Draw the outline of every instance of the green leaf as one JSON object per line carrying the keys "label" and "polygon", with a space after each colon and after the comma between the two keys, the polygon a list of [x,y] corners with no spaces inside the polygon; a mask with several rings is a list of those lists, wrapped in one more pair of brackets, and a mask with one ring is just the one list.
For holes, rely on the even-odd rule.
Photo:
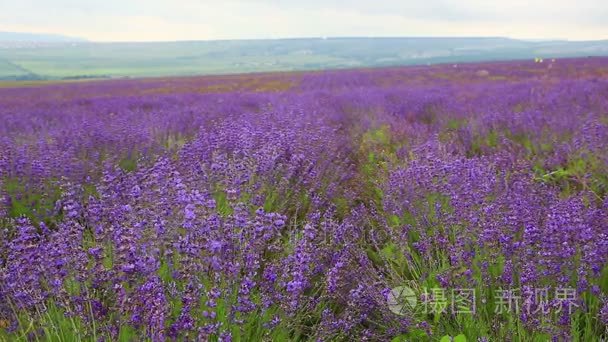
{"label": "green leaf", "polygon": [[381,265],[384,263],[382,259],[372,248],[368,247],[366,250],[367,255],[370,260],[375,264],[377,265]]}
{"label": "green leaf", "polygon": [[414,328],[410,330],[407,335],[409,339],[408,341],[414,340],[412,341],[417,341],[425,337],[429,337],[428,336],[425,330],[416,328]]}
{"label": "green leaf", "polygon": [[134,155],[133,157],[130,157],[124,158],[119,161],[119,165],[123,170],[127,172],[131,172],[135,170],[137,167],[137,159]]}
{"label": "green leaf", "polygon": [[537,334],[539,335],[535,335],[534,340],[536,342],[542,342],[551,341],[551,335],[549,334]]}
{"label": "green leaf", "polygon": [[218,191],[214,194],[214,198],[216,202],[216,207],[219,214],[224,217],[231,215],[233,213],[233,209],[227,197],[227,195],[225,191]]}
{"label": "green leaf", "polygon": [[137,330],[132,327],[128,325],[122,325],[119,332],[118,341],[123,342],[131,341],[136,340],[137,335],[138,337]]}
{"label": "green leaf", "polygon": [[389,218],[389,223],[393,226],[399,226],[401,223],[400,218],[396,215],[391,215]]}
{"label": "green leaf", "polygon": [[451,336],[447,335],[443,336],[440,340],[440,342],[451,342],[452,340]]}
{"label": "green leaf", "polygon": [[456,336],[455,336],[453,340],[453,342],[467,342],[467,339],[465,335],[464,334],[460,334]]}
{"label": "green leaf", "polygon": [[172,279],[172,273],[170,268],[166,260],[161,260],[161,264],[157,272],[157,273],[163,282],[167,283],[171,281]]}
{"label": "green leaf", "polygon": [[488,270],[491,275],[496,278],[500,277],[503,274],[505,262],[505,257],[501,255],[496,258],[496,262],[493,264],[489,266]]}
{"label": "green leaf", "polygon": [[406,342],[407,340],[408,335],[403,334],[401,335],[395,336],[392,340],[391,338],[391,342]]}

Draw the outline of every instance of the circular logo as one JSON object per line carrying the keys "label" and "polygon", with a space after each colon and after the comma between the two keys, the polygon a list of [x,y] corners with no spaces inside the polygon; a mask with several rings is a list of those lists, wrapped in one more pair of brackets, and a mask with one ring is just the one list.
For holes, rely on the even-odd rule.
{"label": "circular logo", "polygon": [[410,287],[404,286],[399,286],[392,289],[389,293],[387,297],[387,303],[390,311],[394,313],[399,315],[403,315],[414,310],[417,304],[417,296],[415,292]]}

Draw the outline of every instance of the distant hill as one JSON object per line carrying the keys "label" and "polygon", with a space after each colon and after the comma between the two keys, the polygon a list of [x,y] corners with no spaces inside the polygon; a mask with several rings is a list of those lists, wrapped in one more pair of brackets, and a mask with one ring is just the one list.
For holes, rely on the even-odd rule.
{"label": "distant hill", "polygon": [[[197,41],[138,43],[97,43],[76,41],[66,37],[55,37],[56,41],[47,40],[41,43],[26,44],[16,43],[2,43],[2,33],[0,33],[0,79],[45,79],[170,76],[324,69],[446,63],[455,63],[519,59],[600,56],[608,56],[608,40],[575,42],[555,40],[547,41],[527,41],[496,37],[492,38],[353,38],[253,40]],[[38,36],[13,34],[13,38]]]}
{"label": "distant hill", "polygon": [[23,33],[17,32],[0,32],[0,42],[81,42],[86,41],[85,39],[52,34]]}

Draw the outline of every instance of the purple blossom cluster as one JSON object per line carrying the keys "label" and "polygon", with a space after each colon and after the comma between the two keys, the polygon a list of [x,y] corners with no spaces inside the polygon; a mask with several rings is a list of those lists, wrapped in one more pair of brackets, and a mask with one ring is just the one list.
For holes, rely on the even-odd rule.
{"label": "purple blossom cluster", "polygon": [[[96,82],[0,90],[0,332],[19,337],[31,324],[44,326],[52,311],[79,323],[79,337],[105,340],[145,339],[154,340],[389,340],[397,336],[414,339],[465,332],[474,339],[503,339],[513,323],[531,338],[547,334],[556,338],[601,339],[608,321],[608,81],[606,58],[552,61],[551,67],[528,62],[338,71],[316,73]],[[392,313],[386,301],[391,288],[405,284],[448,289],[518,289],[525,305],[534,305],[534,288],[574,288],[576,311],[561,310],[555,315],[535,316],[524,313],[506,319],[484,304],[492,298],[479,298],[479,326],[473,330],[457,317]],[[32,338],[44,337],[45,332],[29,332]]]}

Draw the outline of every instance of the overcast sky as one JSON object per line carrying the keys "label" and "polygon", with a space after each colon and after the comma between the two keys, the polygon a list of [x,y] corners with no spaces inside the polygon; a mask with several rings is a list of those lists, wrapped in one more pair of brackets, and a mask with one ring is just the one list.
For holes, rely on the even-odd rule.
{"label": "overcast sky", "polygon": [[0,0],[0,31],[54,33],[80,37],[96,41],[134,41],[267,38],[340,36],[502,36],[526,39],[548,39],[559,38],[575,40],[608,39],[608,0],[415,0],[276,0],[96,0]]}

